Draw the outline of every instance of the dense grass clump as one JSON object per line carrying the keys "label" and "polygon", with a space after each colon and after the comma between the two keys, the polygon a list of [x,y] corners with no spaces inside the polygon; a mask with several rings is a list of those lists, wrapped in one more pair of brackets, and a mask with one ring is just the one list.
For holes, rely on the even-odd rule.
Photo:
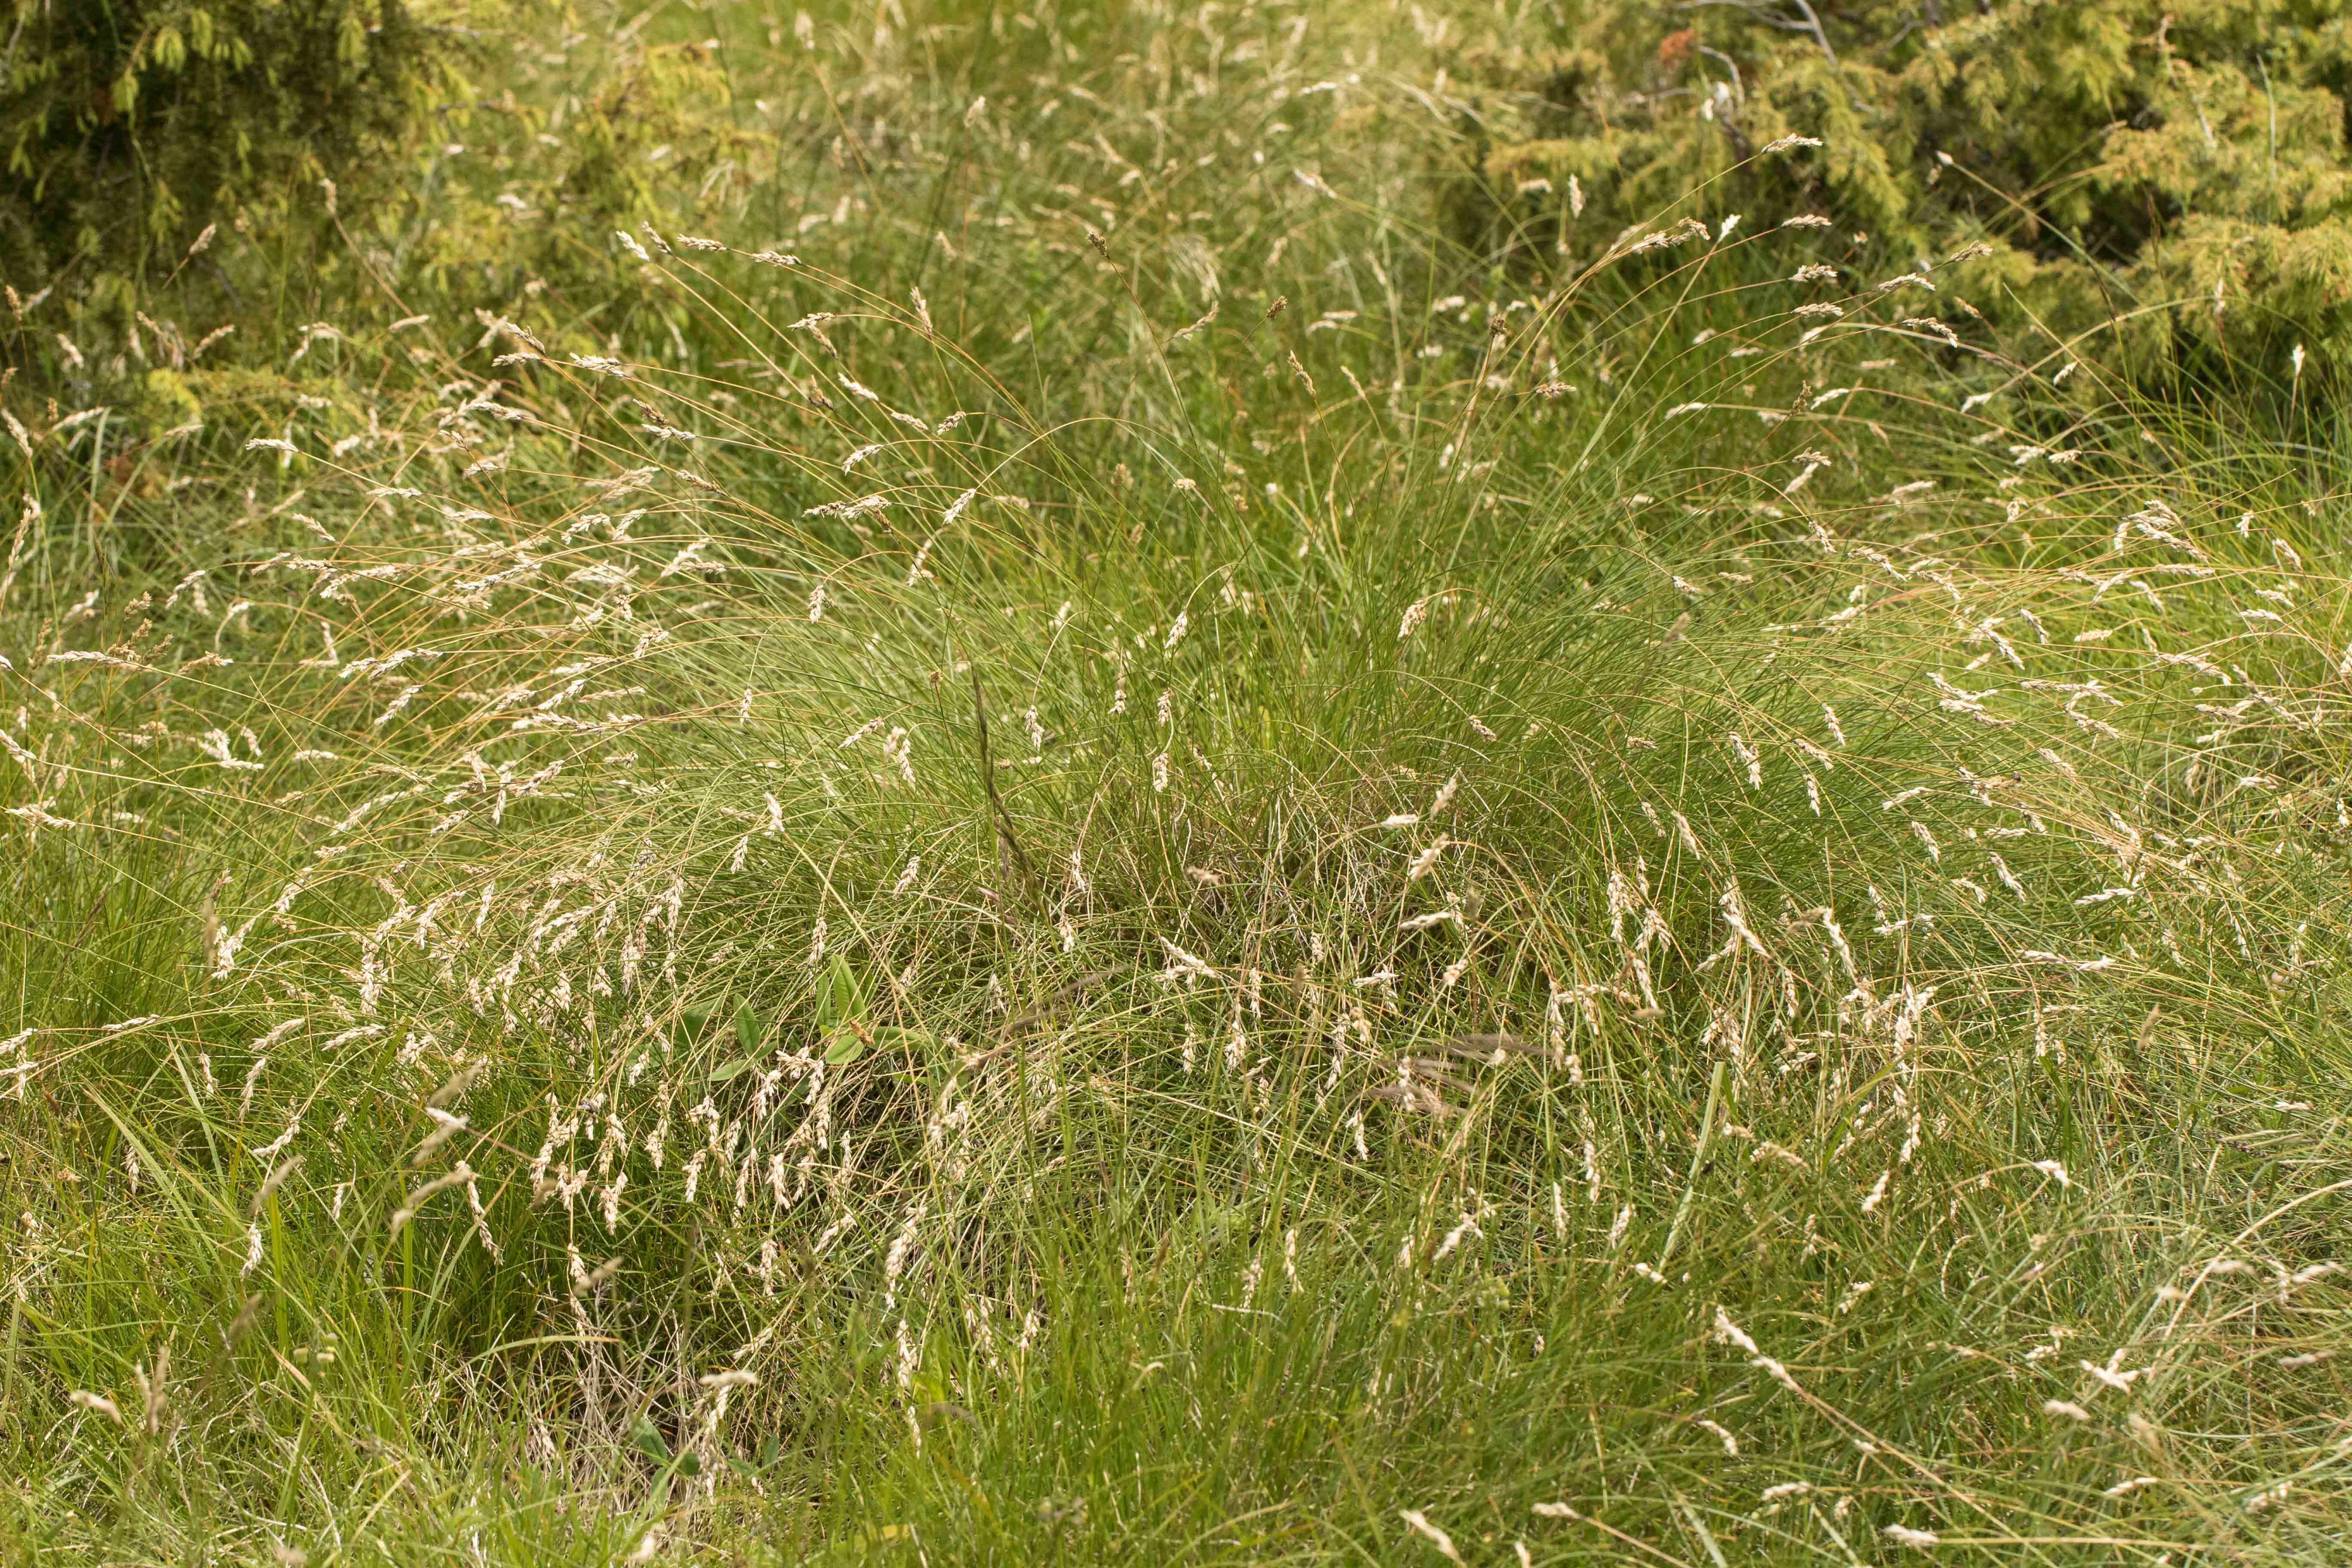
{"label": "dense grass clump", "polygon": [[[611,43],[617,71],[689,43],[818,155],[646,199],[709,202],[700,225],[539,215],[548,255],[593,243],[612,293],[485,271],[479,301],[397,268],[395,216],[352,238],[381,290],[286,331],[174,428],[17,395],[0,466],[21,518],[0,590],[8,921],[0,926],[0,1186],[14,1221],[0,1393],[0,1542],[12,1558],[239,1563],[1731,1561],[2326,1562],[2342,1533],[2345,1191],[2346,605],[2331,436],[2284,445],[2173,406],[2073,397],[2100,363],[2006,342],[1918,286],[1852,274],[1836,228],[1667,223],[1556,279],[1493,274],[1432,235],[1445,89],[1386,17],[1297,10],[898,14],[659,10]],[[594,47],[567,33],[522,60],[484,168],[523,169]]]}

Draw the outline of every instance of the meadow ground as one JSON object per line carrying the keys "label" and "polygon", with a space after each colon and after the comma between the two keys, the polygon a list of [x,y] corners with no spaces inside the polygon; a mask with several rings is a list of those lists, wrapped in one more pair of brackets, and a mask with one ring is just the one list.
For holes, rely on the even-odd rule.
{"label": "meadow ground", "polygon": [[[0,1194],[9,1223],[0,1411],[0,1555],[26,1563],[2332,1563],[2347,1550],[2347,436],[2294,377],[2161,404],[2104,384],[2094,338],[1998,342],[1922,273],[1865,271],[1834,222],[1760,229],[1708,209],[1492,268],[1450,245],[1436,216],[1465,121],[1421,12],[1263,4],[904,14],[892,4],[806,18],[727,5],[503,39],[398,215],[340,214],[332,258],[227,237],[278,298],[156,296],[131,372],[197,391],[184,422],[49,400],[83,356],[19,300],[0,489],[19,516],[0,590]],[[617,233],[569,216],[592,153],[644,198]],[[236,325],[236,367],[201,376],[213,328]]]}

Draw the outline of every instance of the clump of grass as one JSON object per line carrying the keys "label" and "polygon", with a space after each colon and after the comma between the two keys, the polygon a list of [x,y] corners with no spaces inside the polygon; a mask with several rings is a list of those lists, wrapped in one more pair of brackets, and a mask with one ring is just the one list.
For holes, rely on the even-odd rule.
{"label": "clump of grass", "polygon": [[[2334,1533],[2342,1130],[2328,1115],[2342,836],[2340,558],[2304,460],[2197,423],[2070,428],[2013,344],[1956,352],[1874,280],[1817,295],[1822,230],[1634,236],[1590,274],[1488,300],[1415,225],[1414,146],[1368,140],[1350,117],[1400,108],[1328,42],[1255,10],[1128,34],[1150,108],[1057,74],[1093,14],[986,31],[1007,53],[924,93],[861,61],[898,130],[856,123],[790,234],[630,227],[611,247],[655,309],[623,337],[536,294],[457,334],[384,308],[300,339],[325,401],[275,434],[142,454],[231,498],[178,516],[110,489],[96,421],[40,421],[13,459],[31,511],[7,604],[15,1005],[4,1055],[13,1208],[6,1435],[30,1483],[1,1526],[26,1551],[593,1561],[738,1557],[1646,1558],[2313,1556]],[[122,554],[107,508],[155,531]]]}

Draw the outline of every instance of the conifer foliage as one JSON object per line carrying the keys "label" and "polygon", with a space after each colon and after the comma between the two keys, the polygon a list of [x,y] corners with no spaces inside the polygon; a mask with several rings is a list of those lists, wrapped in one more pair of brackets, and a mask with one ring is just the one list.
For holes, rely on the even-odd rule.
{"label": "conifer foliage", "polygon": [[42,287],[78,265],[90,272],[138,273],[152,259],[168,269],[206,225],[241,225],[298,200],[324,204],[320,180],[364,185],[375,153],[397,146],[426,106],[436,67],[460,35],[428,26],[401,0],[0,0],[0,163],[11,198],[0,204],[0,265],[16,283]]}
{"label": "conifer foliage", "polygon": [[1457,224],[1492,250],[1539,266],[1579,265],[1606,253],[1630,227],[1684,212],[1713,219],[1738,211],[1750,226],[1819,213],[1852,235],[1872,266],[1962,258],[1959,291],[1981,306],[2066,332],[2112,321],[2112,347],[2143,371],[2166,374],[2221,350],[2269,363],[2297,342],[2324,362],[2352,353],[2352,164],[2347,162],[2345,96],[2352,79],[2352,7],[2338,0],[1734,0],[1663,6],[1616,0],[1574,0],[1557,12],[1554,47],[1463,47],[1479,178],[1457,206]]}

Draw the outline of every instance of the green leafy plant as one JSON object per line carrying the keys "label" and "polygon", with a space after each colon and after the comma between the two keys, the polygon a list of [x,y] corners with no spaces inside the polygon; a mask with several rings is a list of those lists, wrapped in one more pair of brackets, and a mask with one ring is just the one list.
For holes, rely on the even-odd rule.
{"label": "green leafy plant", "polygon": [[824,1058],[829,1065],[847,1065],[862,1058],[869,1047],[873,1037],[865,1022],[870,999],[861,975],[844,955],[836,953],[827,963],[817,988],[816,1022],[826,1041]]}
{"label": "green leafy plant", "polygon": [[1454,228],[1487,253],[1519,266],[1573,270],[1607,254],[1648,226],[1692,215],[1716,226],[1737,214],[1749,229],[1820,215],[1849,237],[1848,266],[1930,274],[1944,306],[1957,294],[2001,322],[2111,357],[2145,380],[2231,358],[2283,370],[2294,342],[2320,363],[2352,356],[2352,182],[2344,99],[2352,73],[2352,8],[2336,0],[2084,5],[2028,0],[1868,0],[1810,5],[1751,0],[1667,8],[1618,0],[1583,0],[1558,11],[1549,44],[1441,42],[1475,88],[1465,101],[1475,175],[1450,201]]}
{"label": "green leafy plant", "polygon": [[0,21],[0,159],[13,195],[0,208],[0,268],[17,283],[44,288],[57,275],[168,273],[207,229],[332,208],[336,199],[320,182],[332,182],[347,199],[367,199],[401,169],[400,146],[422,122],[457,37],[403,0],[9,0]]}

